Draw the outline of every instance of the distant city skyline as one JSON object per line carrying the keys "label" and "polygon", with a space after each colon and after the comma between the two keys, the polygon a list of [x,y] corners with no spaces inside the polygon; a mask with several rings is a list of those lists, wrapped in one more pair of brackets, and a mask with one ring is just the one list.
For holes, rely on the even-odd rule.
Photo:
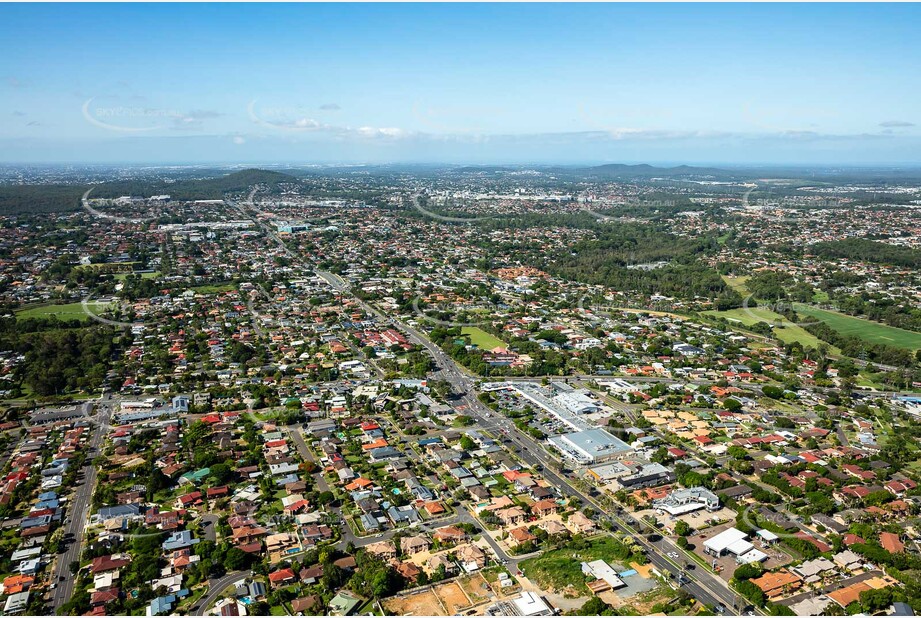
{"label": "distant city skyline", "polygon": [[0,6],[0,163],[343,163],[600,164],[606,162],[709,165],[911,165],[921,163],[920,83],[914,78],[921,63],[920,6],[899,4],[614,5],[308,4],[164,4],[5,4]]}

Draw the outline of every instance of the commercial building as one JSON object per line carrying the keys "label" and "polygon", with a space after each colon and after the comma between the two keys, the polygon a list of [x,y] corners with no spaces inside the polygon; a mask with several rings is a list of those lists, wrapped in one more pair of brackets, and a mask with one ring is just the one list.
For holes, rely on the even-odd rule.
{"label": "commercial building", "polygon": [[737,563],[744,564],[764,561],[768,556],[756,548],[747,540],[748,534],[733,527],[718,534],[704,542],[705,553],[718,557],[727,554],[735,555]]}
{"label": "commercial building", "polygon": [[[554,385],[553,394],[538,385],[526,383],[507,383],[509,388],[533,404],[544,410],[576,432],[583,431],[591,428],[590,424],[580,418],[583,413],[597,411],[597,404],[583,395],[571,388],[567,390],[564,385]],[[587,399],[591,406],[585,404]]]}
{"label": "commercial building", "polygon": [[553,402],[573,414],[590,414],[598,411],[599,407],[598,403],[586,395],[575,390],[574,392],[562,392],[553,398]]}
{"label": "commercial building", "polygon": [[705,508],[711,511],[719,510],[720,504],[719,497],[709,490],[703,487],[696,487],[692,488],[680,489],[671,492],[664,498],[652,502],[653,508],[666,512],[671,515],[675,516],[696,511]]}
{"label": "commercial building", "polygon": [[588,429],[549,438],[549,443],[565,457],[583,466],[589,466],[616,458],[632,451],[631,447],[624,442],[603,429]]}

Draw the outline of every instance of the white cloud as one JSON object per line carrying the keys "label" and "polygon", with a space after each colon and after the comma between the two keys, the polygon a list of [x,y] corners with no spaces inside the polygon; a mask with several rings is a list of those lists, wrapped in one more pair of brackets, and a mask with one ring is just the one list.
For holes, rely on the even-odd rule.
{"label": "white cloud", "polygon": [[357,129],[358,134],[365,137],[378,137],[401,138],[409,136],[411,134],[402,129],[393,127],[387,127],[379,128],[366,126]]}

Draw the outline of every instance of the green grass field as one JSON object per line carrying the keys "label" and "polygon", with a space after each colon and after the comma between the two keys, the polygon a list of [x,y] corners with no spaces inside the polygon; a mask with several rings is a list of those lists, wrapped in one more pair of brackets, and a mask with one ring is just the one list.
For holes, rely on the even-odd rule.
{"label": "green grass field", "polygon": [[497,347],[506,347],[506,343],[490,334],[477,327],[463,327],[462,334],[470,337],[471,343],[485,350],[491,350]]}
{"label": "green grass field", "polygon": [[746,283],[749,278],[748,276],[731,277],[723,274],[722,278],[725,283],[744,297],[749,295],[750,293],[746,285]]}
{"label": "green grass field", "polygon": [[[805,347],[810,347],[818,349],[822,341],[801,327],[790,323],[781,316],[770,309],[759,307],[751,307],[720,311],[706,311],[702,314],[725,318],[731,322],[736,322],[744,326],[750,326],[759,322],[764,322],[772,325],[780,323],[781,327],[773,328],[777,338],[786,343],[798,342]],[[837,348],[829,345],[829,350],[834,353],[840,352]]]}
{"label": "green grass field", "polygon": [[[921,333],[901,329],[859,318],[802,304],[796,303],[792,308],[798,313],[806,318],[820,320],[843,335],[856,336],[869,342],[885,344],[911,350],[921,349]],[[745,309],[737,309],[723,312],[709,311],[703,313],[724,317],[748,327],[761,320],[773,324],[780,319],[786,326],[775,330],[779,339],[787,343],[798,341],[805,346],[818,347],[819,339],[798,326],[790,325],[777,314],[770,310],[759,307]],[[731,287],[744,297],[750,294],[746,284],[748,276],[736,277],[723,276],[723,280]],[[826,292],[817,291],[814,296],[814,302],[827,302],[828,296]]]}
{"label": "green grass field", "polygon": [[77,266],[78,269],[95,270],[109,270],[129,266],[133,266],[140,263],[132,261],[133,262],[107,263],[96,263]]}
{"label": "green grass field", "polygon": [[749,308],[741,308],[722,311],[711,310],[702,313],[725,318],[730,321],[737,322],[745,326],[750,326],[759,322],[765,322],[769,324],[773,324],[779,321],[784,322],[783,317],[769,309],[759,307],[753,307]]}
{"label": "green grass field", "polygon": [[206,295],[209,294],[218,294],[231,291],[237,288],[234,284],[219,284],[215,285],[205,285],[189,288],[197,293]]}
{"label": "green grass field", "polygon": [[[141,279],[151,279],[159,277],[161,273],[158,270],[153,272],[145,272],[139,274]],[[114,279],[122,281],[125,280],[129,275],[134,273],[119,273],[114,275]]]}
{"label": "green grass field", "polygon": [[[89,319],[84,311],[80,302],[56,305],[44,305],[27,308],[16,312],[16,317],[20,319],[56,317],[61,320],[71,320],[75,319],[85,321]],[[103,307],[103,304],[90,302],[88,306],[90,310],[99,313]]]}
{"label": "green grass field", "polygon": [[588,546],[580,549],[562,548],[548,551],[539,556],[522,561],[519,565],[525,576],[540,586],[560,591],[570,586],[580,593],[586,593],[585,582],[587,578],[581,571],[581,563],[603,558],[608,562],[621,563],[622,559],[617,556],[624,545],[611,537],[593,539]]}
{"label": "green grass field", "polygon": [[820,320],[843,335],[856,336],[869,342],[884,344],[911,350],[921,349],[921,333],[900,329],[883,324],[830,311],[812,307],[796,305],[794,308],[799,314]]}

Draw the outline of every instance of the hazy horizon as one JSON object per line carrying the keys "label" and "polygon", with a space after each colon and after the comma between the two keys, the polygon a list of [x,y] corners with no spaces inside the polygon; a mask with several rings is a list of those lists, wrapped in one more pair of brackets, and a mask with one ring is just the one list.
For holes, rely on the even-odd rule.
{"label": "hazy horizon", "polygon": [[921,85],[910,79],[921,62],[921,44],[914,33],[921,14],[918,5],[530,5],[316,5],[6,5],[0,6],[0,52],[9,61],[0,77],[0,163],[231,164],[241,161],[287,164],[586,164],[627,163],[759,166],[921,166],[921,135],[916,103]]}

